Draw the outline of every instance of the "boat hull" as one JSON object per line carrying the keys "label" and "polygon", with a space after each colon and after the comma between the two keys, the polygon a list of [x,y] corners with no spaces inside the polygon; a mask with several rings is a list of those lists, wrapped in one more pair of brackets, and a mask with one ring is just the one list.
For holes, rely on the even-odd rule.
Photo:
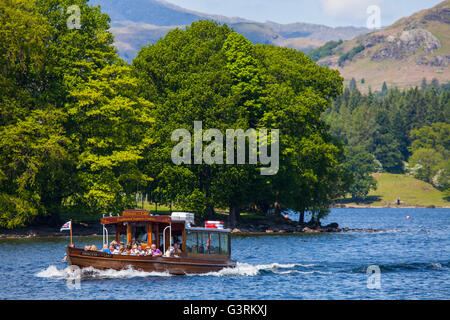
{"label": "boat hull", "polygon": [[161,257],[139,256],[122,255],[110,254],[98,251],[89,251],[77,248],[66,247],[66,251],[69,265],[75,265],[81,268],[92,267],[96,269],[107,269],[122,270],[132,267],[133,269],[148,272],[167,272],[171,274],[198,274],[218,271],[222,269],[236,266],[236,262],[229,259],[218,259],[191,257],[185,256],[181,257]]}

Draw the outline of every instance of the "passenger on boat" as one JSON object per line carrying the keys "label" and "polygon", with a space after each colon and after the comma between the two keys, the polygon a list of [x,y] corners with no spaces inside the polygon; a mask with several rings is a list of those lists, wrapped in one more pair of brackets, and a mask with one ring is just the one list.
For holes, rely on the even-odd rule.
{"label": "passenger on boat", "polygon": [[143,255],[148,256],[152,256],[151,248],[148,246],[145,251],[145,254]]}
{"label": "passenger on boat", "polygon": [[117,246],[111,245],[113,246],[110,246],[111,253],[114,254],[120,254],[120,251],[118,246]]}
{"label": "passenger on boat", "polygon": [[100,251],[111,254],[111,250],[109,249],[107,244],[104,244],[102,250]]}
{"label": "passenger on boat", "polygon": [[137,251],[138,255],[142,256],[145,255],[145,251],[143,249],[141,244],[140,243],[137,247]]}
{"label": "passenger on boat", "polygon": [[133,246],[132,244],[131,253],[131,255],[139,255],[139,251],[138,250],[136,242]]}
{"label": "passenger on boat", "polygon": [[132,246],[140,244],[139,241],[138,241],[134,238],[132,238],[131,241],[131,243],[130,243]]}
{"label": "passenger on boat", "polygon": [[181,253],[182,252],[181,248],[181,244],[179,240],[176,240],[176,241],[173,248],[174,248],[174,254],[177,255]]}
{"label": "passenger on boat", "polygon": [[84,247],[84,249],[85,251],[90,250],[90,245],[86,244]]}
{"label": "passenger on boat", "polygon": [[91,245],[90,250],[93,251],[97,251],[97,249],[96,245]]}
{"label": "passenger on boat", "polygon": [[169,257],[173,256],[174,252],[174,249],[171,245],[165,253],[164,252],[164,257]]}
{"label": "passenger on boat", "polygon": [[155,244],[154,244],[152,244],[151,247],[151,252],[152,256],[161,256],[162,254],[162,253],[158,248],[157,249]]}
{"label": "passenger on boat", "polygon": [[131,245],[127,245],[125,251],[121,254],[126,255],[131,255]]}

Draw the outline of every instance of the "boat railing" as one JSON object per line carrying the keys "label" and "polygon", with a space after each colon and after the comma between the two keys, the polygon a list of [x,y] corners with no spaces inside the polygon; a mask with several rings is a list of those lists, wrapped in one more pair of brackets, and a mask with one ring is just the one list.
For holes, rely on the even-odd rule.
{"label": "boat railing", "polygon": [[[103,245],[107,244],[110,242],[108,241],[109,237],[108,231],[104,224],[102,224],[103,230]],[[105,240],[105,234],[106,236],[106,243]],[[103,213],[103,217],[105,216]]]}
{"label": "boat railing", "polygon": [[166,251],[166,236],[165,238],[166,229],[169,228],[169,246],[171,246],[172,245],[171,240],[172,239],[171,232],[171,225],[170,225],[166,227],[165,227],[163,231],[163,244],[164,242],[163,251],[164,255]]}

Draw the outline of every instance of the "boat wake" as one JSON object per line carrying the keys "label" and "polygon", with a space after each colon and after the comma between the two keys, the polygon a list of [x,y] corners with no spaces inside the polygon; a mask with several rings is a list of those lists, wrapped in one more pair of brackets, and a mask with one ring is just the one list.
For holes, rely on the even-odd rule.
{"label": "boat wake", "polygon": [[146,272],[138,270],[131,268],[120,270],[107,269],[105,270],[99,270],[92,267],[85,268],[81,269],[79,274],[70,267],[67,267],[63,269],[58,269],[56,266],[52,265],[46,269],[39,272],[34,275],[41,278],[58,279],[63,279],[68,280],[81,276],[81,280],[96,279],[126,279],[140,277],[170,277],[171,275],[167,272]]}
{"label": "boat wake", "polygon": [[[124,279],[154,277],[168,277],[173,276],[166,272],[146,272],[130,268],[122,270],[116,270],[110,269],[104,270],[100,270],[90,267],[76,270],[71,267],[67,267],[63,269],[58,269],[55,265],[50,265],[49,267],[36,273],[35,276],[41,278],[68,280],[75,279],[79,276],[81,280],[110,279]],[[215,276],[219,277],[228,276],[254,276],[268,274],[277,274],[281,275],[296,274],[328,274],[332,273],[313,269],[310,269],[316,266],[313,264],[281,264],[277,263],[253,265],[251,264],[238,262],[235,268],[225,268],[219,271],[202,274],[187,274],[187,276]]]}
{"label": "boat wake", "polygon": [[211,272],[203,274],[189,274],[189,276],[254,276],[266,274],[291,274],[295,273],[300,274],[311,274],[316,273],[327,274],[332,273],[316,270],[311,270],[310,268],[316,266],[313,264],[281,264],[277,263],[267,264],[254,265],[246,263],[239,263],[238,261],[236,267],[230,268],[226,268],[216,272]]}

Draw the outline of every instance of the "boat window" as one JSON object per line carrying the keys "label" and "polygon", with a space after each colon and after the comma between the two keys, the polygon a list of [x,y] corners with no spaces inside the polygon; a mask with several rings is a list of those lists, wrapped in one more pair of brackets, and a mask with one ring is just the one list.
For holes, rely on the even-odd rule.
{"label": "boat window", "polygon": [[208,236],[207,245],[208,253],[211,254],[220,254],[220,249],[219,234],[215,232],[213,233],[209,233]]}
{"label": "boat window", "polygon": [[192,253],[196,254],[198,253],[197,242],[197,232],[193,232],[189,231],[186,234],[186,249],[187,253]]}
{"label": "boat window", "polygon": [[186,234],[186,252],[193,254],[219,254],[228,255],[229,251],[228,234],[222,234],[218,232],[209,232],[187,231]]}
{"label": "boat window", "polygon": [[229,241],[229,234],[222,233],[221,235],[220,233],[220,246],[221,254],[228,255],[229,255],[229,245],[228,247]]}
{"label": "boat window", "polygon": [[137,240],[141,242],[147,242],[147,231],[145,226],[136,226],[134,231],[134,235],[131,237],[133,237]]}
{"label": "boat window", "polygon": [[206,246],[208,235],[208,234],[200,232],[198,234],[198,253],[202,254],[207,253],[206,250]]}

